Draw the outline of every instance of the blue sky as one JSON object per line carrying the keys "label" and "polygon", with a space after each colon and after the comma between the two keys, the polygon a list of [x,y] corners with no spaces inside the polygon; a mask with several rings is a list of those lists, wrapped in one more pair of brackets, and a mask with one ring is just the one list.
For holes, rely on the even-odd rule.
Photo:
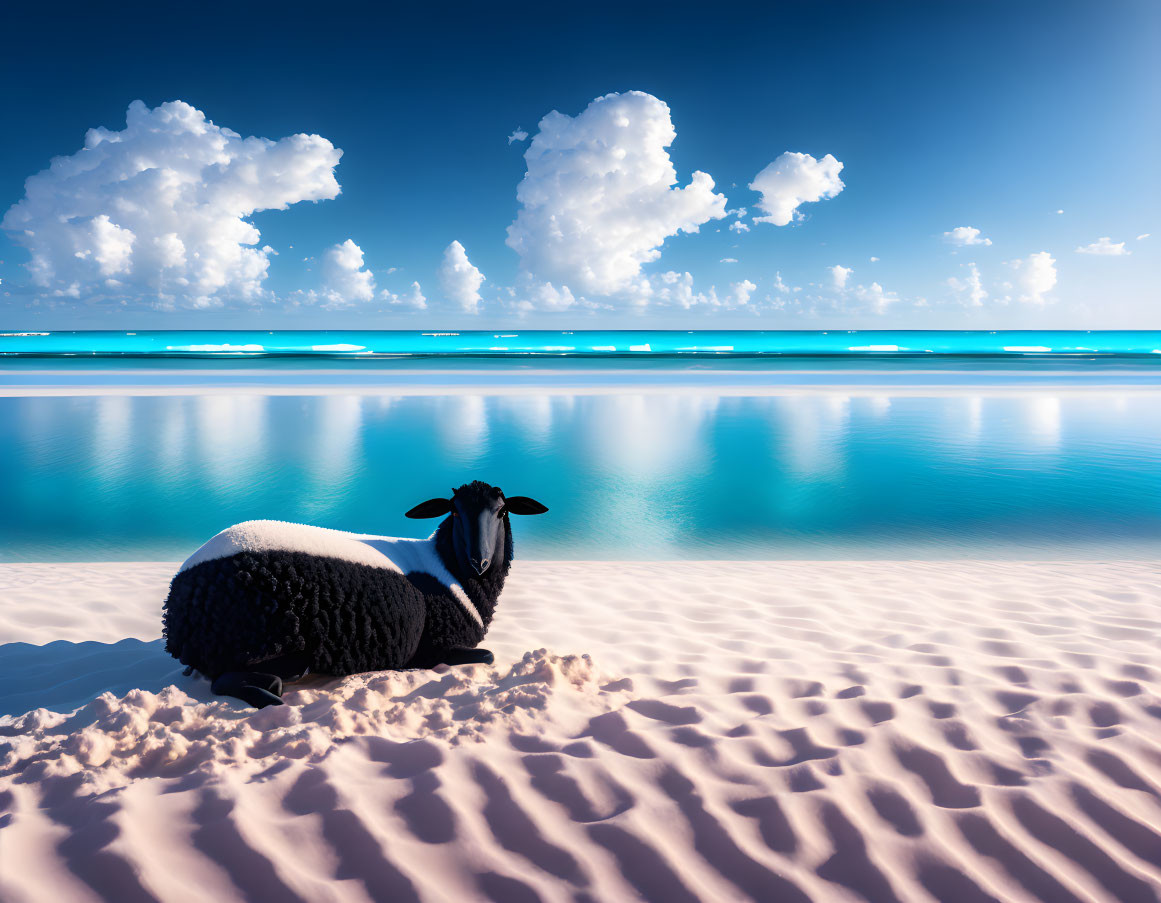
{"label": "blue sky", "polygon": [[[15,14],[1,62],[6,139],[0,147],[0,326],[13,329],[128,328],[702,327],[823,328],[1161,328],[1161,62],[1161,4],[1121,2],[834,3],[586,5],[577,15],[548,14],[541,5],[447,6],[432,12],[352,4],[204,5],[196,14],[164,5]],[[70,170],[24,184],[59,155]],[[126,111],[139,99],[139,124],[126,132]],[[84,152],[86,131],[98,127],[107,135]],[[560,113],[551,136],[540,125],[551,111]]]}

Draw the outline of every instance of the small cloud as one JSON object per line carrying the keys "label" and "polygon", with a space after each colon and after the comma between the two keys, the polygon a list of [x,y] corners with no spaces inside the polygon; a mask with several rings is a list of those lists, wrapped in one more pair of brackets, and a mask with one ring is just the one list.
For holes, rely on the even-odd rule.
{"label": "small cloud", "polygon": [[1025,259],[1017,259],[1009,263],[1016,271],[1016,285],[1021,291],[1019,298],[1021,302],[1040,305],[1047,304],[1046,294],[1057,284],[1056,260],[1046,251],[1032,253]]}
{"label": "small cloud", "polygon": [[797,210],[800,205],[836,197],[845,187],[839,176],[844,164],[829,154],[819,160],[808,154],[785,152],[756,175],[748,187],[762,195],[756,206],[768,215],[754,218],[754,222],[768,222],[778,226],[788,225],[791,221],[803,219],[803,214]]}
{"label": "small cloud", "polygon": [[329,309],[335,309],[353,306],[359,303],[371,301],[375,295],[375,282],[373,273],[364,267],[364,252],[351,238],[330,248],[324,254],[324,285],[321,293],[322,307]]}
{"label": "small cloud", "polygon": [[1077,247],[1074,252],[1082,254],[1104,256],[1124,256],[1132,253],[1125,248],[1125,242],[1112,242],[1110,238],[1105,236],[1087,245]]}
{"label": "small cloud", "polygon": [[741,282],[735,283],[731,283],[727,306],[735,306],[739,307],[744,306],[748,303],[752,294],[757,288],[756,284],[744,278]]}
{"label": "small cloud", "polygon": [[392,305],[419,310],[424,310],[427,306],[425,297],[418,281],[413,281],[409,291],[404,294],[395,294],[385,289],[380,292],[379,299]]}
{"label": "small cloud", "polygon": [[730,231],[734,231],[740,233],[750,231],[750,226],[738,220],[732,223],[729,227]]}
{"label": "small cloud", "polygon": [[947,285],[960,296],[969,307],[981,307],[988,296],[988,292],[983,288],[980,271],[975,263],[967,264],[969,273],[966,279],[952,277],[947,280]]}
{"label": "small cloud", "polygon": [[529,133],[521,128],[517,128],[507,139],[509,145],[518,142],[523,142],[529,137]]}
{"label": "small cloud", "polygon": [[840,290],[845,288],[850,275],[854,269],[839,265],[835,265],[828,268],[831,274],[834,287]]}
{"label": "small cloud", "polygon": [[739,261],[734,258],[722,258],[719,263],[736,263]]}
{"label": "small cloud", "polygon": [[977,245],[982,246],[988,246],[992,244],[991,240],[981,236],[979,229],[968,226],[959,226],[948,232],[943,232],[944,240],[950,244],[960,247]]}
{"label": "small cloud", "polygon": [[895,292],[886,290],[877,282],[873,282],[869,287],[857,286],[855,290],[856,297],[861,301],[869,305],[875,314],[885,314],[890,305],[899,302],[900,298]]}
{"label": "small cloud", "polygon": [[878,262],[879,262],[880,258],[876,256],[873,256],[868,259],[873,263]]}
{"label": "small cloud", "polygon": [[1143,233],[1137,236],[1136,235],[1136,240],[1140,241],[1146,239],[1150,237],[1151,233]]}
{"label": "small cloud", "polygon": [[462,244],[456,240],[447,245],[438,274],[441,289],[446,299],[454,303],[465,313],[478,313],[481,300],[479,288],[486,279],[480,270],[471,263]]}
{"label": "small cloud", "polygon": [[1061,215],[1065,212],[1064,211],[1063,209],[1058,209],[1055,211],[1057,215]]}

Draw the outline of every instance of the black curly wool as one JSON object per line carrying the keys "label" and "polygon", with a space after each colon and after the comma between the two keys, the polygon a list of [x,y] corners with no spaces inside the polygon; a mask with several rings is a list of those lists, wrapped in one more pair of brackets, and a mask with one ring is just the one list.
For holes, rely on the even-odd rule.
{"label": "black curly wool", "polygon": [[202,562],[174,576],[163,614],[166,649],[173,657],[211,678],[228,671],[247,669],[286,653],[304,653],[312,672],[337,675],[406,667],[451,646],[473,647],[481,642],[492,619],[513,555],[512,531],[505,518],[504,554],[482,576],[463,574],[452,546],[450,516],[436,529],[436,547],[443,564],[459,582],[480,615],[483,626],[469,615],[447,587],[430,574],[415,571],[406,575],[386,569],[303,552],[282,551],[242,552]]}

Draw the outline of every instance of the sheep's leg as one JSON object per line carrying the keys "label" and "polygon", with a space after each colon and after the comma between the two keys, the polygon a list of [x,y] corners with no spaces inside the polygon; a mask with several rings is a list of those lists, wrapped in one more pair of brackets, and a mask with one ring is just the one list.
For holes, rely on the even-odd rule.
{"label": "sheep's leg", "polygon": [[493,654],[490,650],[481,648],[455,647],[438,650],[440,661],[449,665],[472,664],[478,663],[491,664],[494,660]]}
{"label": "sheep's leg", "polygon": [[304,652],[291,652],[246,666],[261,674],[277,675],[284,682],[290,682],[302,679],[309,673],[309,656]]}
{"label": "sheep's leg", "polygon": [[214,679],[211,688],[213,693],[237,698],[257,708],[262,708],[269,705],[284,705],[282,698],[282,680],[277,674],[249,671],[231,671],[225,672]]}

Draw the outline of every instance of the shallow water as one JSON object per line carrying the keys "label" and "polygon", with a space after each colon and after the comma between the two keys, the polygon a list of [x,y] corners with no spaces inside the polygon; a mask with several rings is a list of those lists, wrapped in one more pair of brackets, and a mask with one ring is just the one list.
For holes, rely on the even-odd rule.
{"label": "shallow water", "polygon": [[1058,355],[1161,356],[1161,331],[1137,330],[705,330],[506,330],[444,331],[331,330],[77,331],[0,333],[0,355],[192,357],[221,356],[243,359],[268,355],[288,355],[303,358],[356,358],[379,355],[502,356],[638,357],[702,357],[748,355],[788,355],[835,356],[860,359],[882,355],[982,355],[1020,358]]}
{"label": "shallow water", "polygon": [[418,536],[435,524],[405,520],[402,511],[461,482],[478,477],[545,502],[551,513],[515,523],[519,556],[547,559],[612,559],[1014,557],[1135,557],[1161,553],[1161,394],[1097,395],[1040,388],[1017,394],[902,396],[887,388],[872,396],[825,393],[767,397],[684,394],[267,397],[262,395],[42,397],[0,398],[0,469],[6,485],[0,510],[0,560],[181,560],[219,529],[247,518],[275,518],[372,533]]}

